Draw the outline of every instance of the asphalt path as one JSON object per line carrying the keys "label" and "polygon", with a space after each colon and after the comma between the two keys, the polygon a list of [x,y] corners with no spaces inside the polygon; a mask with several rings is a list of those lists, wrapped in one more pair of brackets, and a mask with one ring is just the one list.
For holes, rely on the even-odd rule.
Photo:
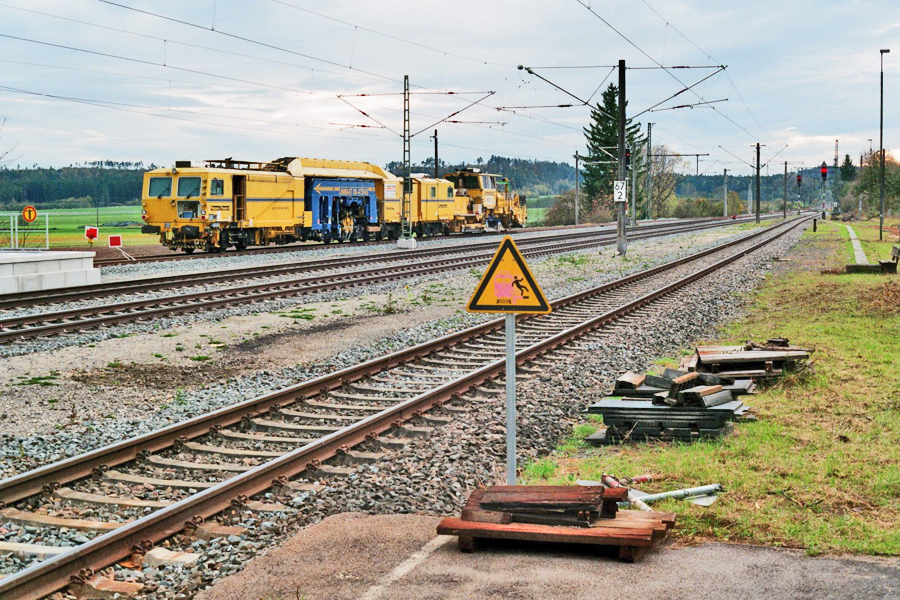
{"label": "asphalt path", "polygon": [[756,599],[900,599],[900,558],[834,556],[810,557],[801,551],[734,544],[712,543],[684,547],[668,544],[648,553],[639,564],[620,563],[614,555],[576,547],[542,546],[503,543],[483,544],[475,554],[459,553],[455,539],[434,534],[439,518],[413,515],[380,515],[338,514],[303,530],[279,548],[251,562],[243,572],[230,577],[198,596],[198,600],[243,600],[254,597],[269,600],[336,600],[340,599],[385,600],[594,600],[598,598],[687,600]]}

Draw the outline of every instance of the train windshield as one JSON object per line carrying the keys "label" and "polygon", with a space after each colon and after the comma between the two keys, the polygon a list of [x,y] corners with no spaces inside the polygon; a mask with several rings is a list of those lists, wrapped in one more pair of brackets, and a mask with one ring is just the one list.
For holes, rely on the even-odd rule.
{"label": "train windshield", "polygon": [[478,175],[467,175],[460,177],[460,187],[468,189],[478,189],[481,187]]}
{"label": "train windshield", "polygon": [[170,196],[172,189],[172,181],[171,177],[150,177],[148,195],[150,196],[159,198],[165,196]]}
{"label": "train windshield", "polygon": [[181,177],[178,181],[178,196],[188,198],[200,196],[201,177]]}
{"label": "train windshield", "polygon": [[495,189],[494,177],[486,176],[482,176],[482,189]]}

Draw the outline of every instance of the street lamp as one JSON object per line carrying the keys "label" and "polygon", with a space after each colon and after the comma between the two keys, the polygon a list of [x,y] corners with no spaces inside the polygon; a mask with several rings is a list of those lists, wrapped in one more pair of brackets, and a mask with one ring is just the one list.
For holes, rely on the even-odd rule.
{"label": "street lamp", "polygon": [[880,49],[880,56],[881,67],[880,78],[880,142],[879,146],[880,150],[880,213],[879,236],[879,241],[883,240],[884,216],[884,200],[885,178],[885,158],[883,144],[883,91],[884,87],[883,82],[883,60],[884,54],[889,53],[890,49]]}

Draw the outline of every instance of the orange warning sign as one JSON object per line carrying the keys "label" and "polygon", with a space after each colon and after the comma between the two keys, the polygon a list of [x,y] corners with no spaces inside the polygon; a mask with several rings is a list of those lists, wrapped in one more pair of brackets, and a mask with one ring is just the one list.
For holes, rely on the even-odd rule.
{"label": "orange warning sign", "polygon": [[545,314],[551,312],[551,308],[519,251],[511,237],[507,236],[502,241],[467,306],[467,312],[512,313]]}
{"label": "orange warning sign", "polygon": [[29,205],[24,208],[22,212],[22,216],[24,220],[29,223],[33,222],[37,217],[37,209],[33,206]]}

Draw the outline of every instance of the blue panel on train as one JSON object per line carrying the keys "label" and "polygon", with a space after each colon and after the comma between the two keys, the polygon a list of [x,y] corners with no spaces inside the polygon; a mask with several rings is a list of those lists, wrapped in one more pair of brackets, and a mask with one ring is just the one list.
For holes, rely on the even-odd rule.
{"label": "blue panel on train", "polygon": [[374,181],[362,179],[314,179],[307,180],[306,199],[306,209],[312,212],[312,231],[340,229],[342,221],[349,215],[357,222],[362,221],[369,224],[378,224],[377,198]]}

